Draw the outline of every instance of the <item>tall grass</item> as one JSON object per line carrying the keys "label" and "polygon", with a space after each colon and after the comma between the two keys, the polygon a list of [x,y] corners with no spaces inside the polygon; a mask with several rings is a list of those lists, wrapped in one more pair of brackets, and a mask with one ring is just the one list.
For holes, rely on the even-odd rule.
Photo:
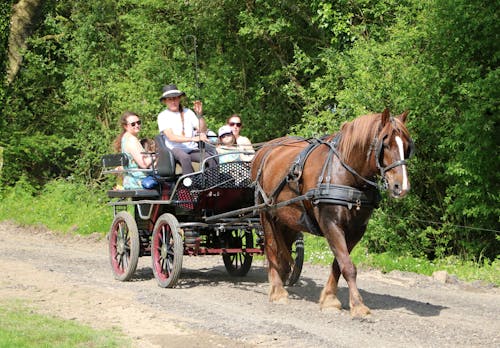
{"label": "tall grass", "polygon": [[105,233],[108,229],[113,217],[111,208],[105,205],[107,201],[104,192],[89,188],[81,183],[65,180],[56,180],[49,183],[38,193],[22,178],[14,187],[4,190],[0,199],[0,220],[12,220],[20,224],[31,225],[42,225],[51,230],[63,232],[69,232],[86,235],[96,232]]}

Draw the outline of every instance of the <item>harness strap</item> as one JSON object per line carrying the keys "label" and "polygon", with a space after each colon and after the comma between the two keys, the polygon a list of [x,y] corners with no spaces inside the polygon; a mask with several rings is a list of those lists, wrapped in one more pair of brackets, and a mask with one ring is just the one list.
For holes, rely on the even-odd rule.
{"label": "harness strap", "polygon": [[326,203],[346,206],[350,209],[354,206],[358,210],[363,206],[367,206],[376,208],[381,200],[381,196],[379,190],[374,188],[370,188],[366,190],[361,190],[348,186],[332,184],[320,184],[317,188],[309,190],[306,195],[312,196],[311,200],[313,204]]}
{"label": "harness strap", "polygon": [[319,139],[311,138],[304,141],[309,142],[309,145],[303,149],[295,159],[290,168],[287,177],[287,181],[298,182],[301,178],[305,163],[305,162],[314,149],[323,143]]}
{"label": "harness strap", "polygon": [[[340,162],[343,167],[353,175],[359,178],[363,181],[372,186],[379,189],[379,185],[375,182],[371,180],[365,178],[358,173],[351,167],[342,160],[339,153],[337,149],[337,143],[332,141],[333,142],[327,142],[326,144],[330,147],[332,152],[336,155]],[[337,136],[341,136],[340,134]]]}
{"label": "harness strap", "polygon": [[[265,161],[272,151],[268,151],[265,155],[261,162],[255,182],[256,184],[256,190],[255,196],[256,200],[259,192],[260,194],[266,204],[272,205],[275,199],[287,183],[293,182],[298,183],[302,175],[305,162],[312,151],[323,142],[315,138],[308,139],[298,138],[297,136],[296,140],[309,142],[309,145],[300,152],[294,160],[287,173],[280,181],[277,186],[273,189],[269,195],[266,194],[259,183]],[[287,145],[281,142],[275,145]],[[283,141],[290,140],[288,138]]]}
{"label": "harness strap", "polygon": [[[258,181],[262,173],[264,162],[272,151],[268,151],[261,162],[255,183],[256,187],[255,194],[256,202],[259,194],[268,208],[275,208],[288,205],[299,201],[306,212],[303,200],[310,200],[314,204],[324,203],[341,205],[346,206],[350,209],[354,206],[359,210],[361,206],[368,206],[377,207],[380,200],[379,185],[375,182],[367,179],[363,177],[341,159],[337,146],[341,138],[340,131],[330,142],[314,138],[300,141],[308,141],[309,145],[298,154],[287,173],[272,191],[269,195],[265,193]],[[329,147],[329,152],[319,177],[317,187],[308,191],[306,194],[297,196],[293,199],[275,204],[274,201],[286,184],[294,182],[297,186],[297,192],[299,183],[305,163],[310,154],[318,147],[323,144]],[[337,157],[343,167],[353,175],[361,179],[373,187],[362,191],[353,187],[335,184],[331,183],[332,166],[333,156]],[[394,166],[401,165],[399,160]],[[281,141],[275,145],[283,145]]]}
{"label": "harness strap", "polygon": [[381,173],[384,174],[389,170],[395,167],[402,165],[407,165],[407,161],[405,160],[399,160],[397,161],[396,161],[386,167],[382,168],[380,168]]}

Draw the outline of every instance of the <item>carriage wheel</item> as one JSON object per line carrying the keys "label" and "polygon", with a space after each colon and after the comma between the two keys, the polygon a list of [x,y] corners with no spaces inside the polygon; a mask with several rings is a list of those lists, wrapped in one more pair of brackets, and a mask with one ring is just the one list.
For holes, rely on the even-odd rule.
{"label": "carriage wheel", "polygon": [[[253,255],[245,252],[241,252],[233,254],[224,254],[222,255],[224,263],[226,269],[230,275],[235,277],[244,276],[249,272],[253,259]],[[249,248],[253,247],[253,233],[248,231],[242,230],[232,230],[226,242],[226,248]]]}
{"label": "carriage wheel", "polygon": [[115,279],[122,281],[129,280],[136,270],[140,251],[140,243],[137,225],[133,217],[127,212],[123,211],[116,214],[111,226],[109,234],[109,257],[112,269]]}
{"label": "carriage wheel", "polygon": [[183,253],[184,249],[178,221],[173,214],[165,213],[158,218],[154,227],[151,244],[152,267],[154,275],[160,287],[167,288],[171,288],[175,286],[181,273]]}
{"label": "carriage wheel", "polygon": [[285,283],[286,285],[291,286],[297,282],[299,278],[301,273],[304,260],[304,242],[302,233],[298,233],[295,241],[292,245],[291,255],[294,260],[291,271]]}

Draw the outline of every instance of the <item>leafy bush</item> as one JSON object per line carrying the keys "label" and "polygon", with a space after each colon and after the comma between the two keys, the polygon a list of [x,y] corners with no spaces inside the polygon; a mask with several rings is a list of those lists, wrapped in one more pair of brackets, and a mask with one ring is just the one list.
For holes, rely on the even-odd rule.
{"label": "leafy bush", "polygon": [[54,135],[33,134],[29,136],[25,136],[19,134],[11,139],[12,142],[5,147],[3,159],[3,168],[1,178],[4,184],[15,182],[23,175],[30,180],[35,187],[39,187],[51,180],[60,177],[68,177],[74,172],[77,152],[73,140],[59,137]]}
{"label": "leafy bush", "polygon": [[34,187],[23,176],[14,187],[5,189],[2,193],[2,198],[0,202],[0,220],[10,219],[22,224],[46,226],[50,230],[75,233],[86,235],[96,232],[103,234],[107,231],[112,219],[112,210],[106,206],[106,200],[103,192],[91,189],[82,183],[68,180],[55,180],[50,182],[40,191]]}

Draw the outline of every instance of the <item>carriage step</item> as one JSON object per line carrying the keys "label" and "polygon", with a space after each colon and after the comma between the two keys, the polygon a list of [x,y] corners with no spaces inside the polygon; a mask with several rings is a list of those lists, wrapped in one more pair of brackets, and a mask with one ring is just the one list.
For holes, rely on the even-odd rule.
{"label": "carriage step", "polygon": [[111,190],[107,191],[107,194],[109,198],[159,198],[160,196],[159,192],[157,190],[151,189],[138,189],[134,190]]}

